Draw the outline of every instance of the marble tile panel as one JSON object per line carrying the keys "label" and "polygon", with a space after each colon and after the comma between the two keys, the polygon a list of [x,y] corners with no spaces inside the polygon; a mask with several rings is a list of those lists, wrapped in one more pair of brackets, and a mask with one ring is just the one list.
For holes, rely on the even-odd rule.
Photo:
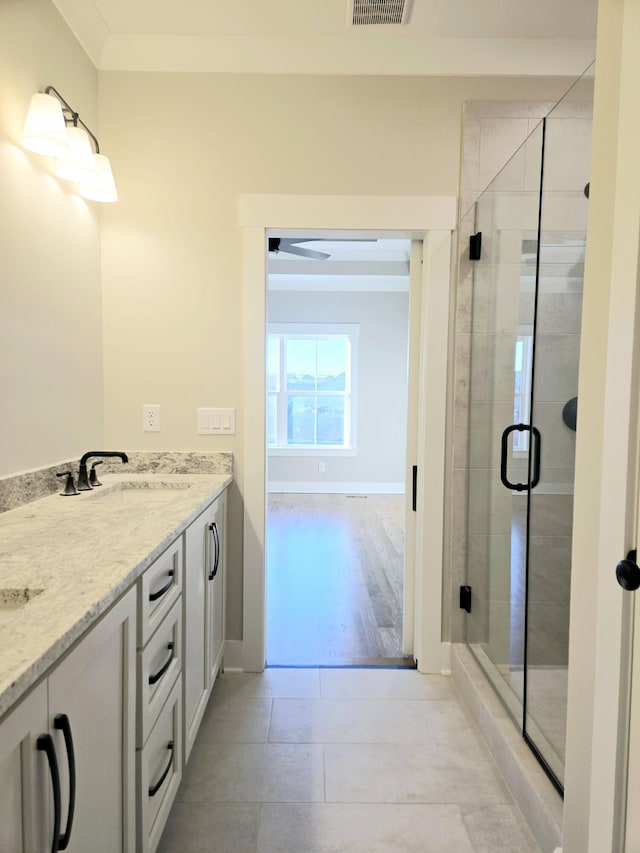
{"label": "marble tile panel", "polygon": [[[425,805],[316,804],[310,805],[264,805],[262,809],[256,853],[336,853],[346,851],[353,853],[425,853],[474,853],[475,849],[466,830],[465,820],[456,805]],[[511,853],[518,853],[515,847]]]}
{"label": "marble tile panel", "polygon": [[207,803],[206,807],[200,802],[176,802],[171,812],[160,843],[157,849],[159,853],[205,853],[247,853],[256,849],[260,811],[260,805],[254,803],[248,804],[230,803],[226,804]]}
{"label": "marble tile panel", "polygon": [[577,383],[579,360],[580,338],[578,334],[543,334],[538,336],[536,343],[535,360],[535,401],[540,402],[561,402],[563,405],[577,393]]}
{"label": "marble tile panel", "polygon": [[[479,187],[485,187],[490,184],[512,158],[527,136],[528,130],[528,124],[525,118],[486,117],[480,119],[480,132],[478,177]],[[522,185],[524,174],[524,162],[518,157],[514,168],[501,178],[505,189],[519,189]],[[508,177],[511,183],[505,183]]]}
{"label": "marble tile panel", "polygon": [[193,750],[177,795],[179,802],[206,803],[233,802],[240,803],[283,802],[321,802],[324,798],[323,759],[322,746],[314,744],[248,743],[223,743],[203,746]]}
{"label": "marble tile panel", "polygon": [[509,801],[509,795],[491,760],[483,748],[470,749],[468,743],[461,746],[409,744],[340,744],[325,746],[325,781],[327,802],[410,803],[504,803]]}
{"label": "marble tile panel", "polygon": [[537,330],[539,334],[579,334],[581,330],[582,306],[582,292],[574,293],[567,292],[551,293],[544,292],[539,294],[538,303]]}
{"label": "marble tile panel", "polygon": [[582,190],[589,180],[591,168],[591,151],[592,121],[590,117],[580,118],[560,117],[555,113],[546,121],[545,147],[544,191],[569,191],[578,189]]}
{"label": "marble tile panel", "polygon": [[474,468],[491,468],[495,469],[500,467],[502,434],[505,428],[513,423],[514,417],[514,404],[512,399],[505,402],[484,402],[472,401],[469,408],[469,467]]}
{"label": "marble tile panel", "polygon": [[[547,403],[538,400],[536,391],[533,409],[533,421],[541,434],[541,470],[544,474],[545,480],[549,482],[548,471],[554,469],[574,470],[575,460],[576,432],[567,427],[564,422],[562,414],[566,402],[557,402]],[[578,378],[576,374],[575,379],[575,395],[577,395],[577,386]]]}

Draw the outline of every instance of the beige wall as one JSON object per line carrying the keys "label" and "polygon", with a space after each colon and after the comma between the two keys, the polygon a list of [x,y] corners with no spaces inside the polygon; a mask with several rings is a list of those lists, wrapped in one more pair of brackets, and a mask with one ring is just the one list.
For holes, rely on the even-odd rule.
{"label": "beige wall", "polygon": [[69,458],[103,442],[102,337],[98,215],[95,204],[86,203],[65,184],[52,176],[50,161],[19,148],[22,127],[31,95],[47,85],[54,85],[96,133],[97,72],[48,0],[4,0],[0,5],[0,397],[2,412],[0,431],[0,475],[49,464]]}
{"label": "beige wall", "polygon": [[[235,454],[238,489],[231,500],[229,636],[241,637],[241,492],[243,483],[241,236],[237,221],[238,195],[246,193],[458,195],[461,108],[464,100],[480,98],[554,100],[567,88],[565,80],[317,77],[123,73],[100,74],[100,115],[104,140],[119,184],[120,202],[103,213],[103,288],[106,439],[110,446],[143,449],[231,449]],[[231,406],[237,409],[237,435],[228,439],[195,435],[197,406]],[[162,433],[141,432],[141,406],[145,401],[161,404]]]}

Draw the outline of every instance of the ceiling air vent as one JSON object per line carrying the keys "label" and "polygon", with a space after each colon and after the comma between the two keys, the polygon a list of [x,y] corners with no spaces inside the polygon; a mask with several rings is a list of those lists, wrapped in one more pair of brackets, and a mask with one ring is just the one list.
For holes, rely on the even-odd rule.
{"label": "ceiling air vent", "polygon": [[354,26],[383,25],[399,25],[407,23],[410,0],[349,0],[349,23]]}

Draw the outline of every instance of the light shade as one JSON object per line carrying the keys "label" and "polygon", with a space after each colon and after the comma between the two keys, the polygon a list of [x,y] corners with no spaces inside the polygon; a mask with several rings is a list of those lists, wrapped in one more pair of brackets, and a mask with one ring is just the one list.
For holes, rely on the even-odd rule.
{"label": "light shade", "polygon": [[68,136],[64,118],[60,103],[54,96],[42,93],[37,93],[32,96],[22,135],[22,144],[24,148],[39,154],[51,156],[61,156],[68,148]]}
{"label": "light shade", "polygon": [[78,191],[81,196],[89,200],[101,202],[114,202],[118,200],[117,192],[109,160],[105,155],[99,154],[95,154],[94,159],[98,172],[78,185]]}
{"label": "light shade", "polygon": [[94,159],[93,152],[89,137],[83,128],[76,126],[71,126],[66,130],[69,142],[69,148],[59,157],[55,171],[56,175],[62,179],[77,182],[88,180],[98,172]]}

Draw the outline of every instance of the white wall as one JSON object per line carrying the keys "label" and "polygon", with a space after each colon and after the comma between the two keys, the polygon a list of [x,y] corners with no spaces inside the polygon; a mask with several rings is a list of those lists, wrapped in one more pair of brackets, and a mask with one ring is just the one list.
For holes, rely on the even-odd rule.
{"label": "white wall", "polygon": [[[295,455],[282,456],[269,454],[268,477],[270,490],[277,491],[286,483],[303,483],[310,489],[316,487],[324,490],[371,490],[374,486],[391,491],[404,483],[405,467],[407,393],[408,293],[356,293],[275,291],[268,295],[268,322],[351,323],[359,325],[357,371],[356,456],[346,456],[336,452],[335,456]],[[325,473],[318,472],[318,461],[325,463]]]}
{"label": "white wall", "polygon": [[6,0],[0,4],[0,396],[2,411],[0,430],[0,476],[67,459],[103,443],[102,334],[100,278],[99,224],[97,205],[85,202],[64,183],[53,177],[51,160],[23,151],[19,141],[31,94],[53,84],[97,134],[97,73],[49,0]]}

